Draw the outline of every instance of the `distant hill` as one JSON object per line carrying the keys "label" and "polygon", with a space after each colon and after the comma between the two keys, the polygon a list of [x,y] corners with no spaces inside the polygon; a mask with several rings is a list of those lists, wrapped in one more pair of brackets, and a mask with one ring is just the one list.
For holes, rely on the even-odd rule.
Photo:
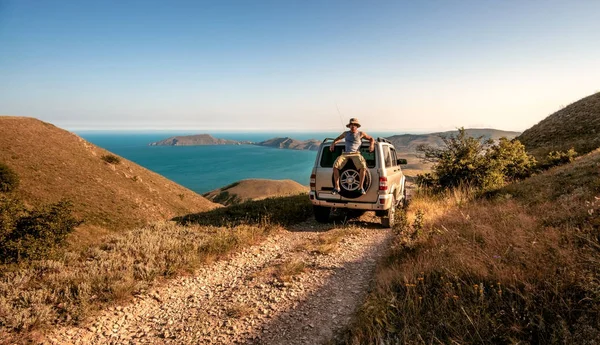
{"label": "distant hill", "polygon": [[293,139],[288,137],[281,138],[275,138],[260,142],[255,145],[272,147],[285,149],[306,150],[317,150],[321,142],[320,140],[312,139],[302,141]]}
{"label": "distant hill", "polygon": [[[414,152],[418,146],[423,144],[435,147],[441,147],[443,143],[442,137],[448,137],[452,135],[457,135],[459,131],[448,131],[446,132],[439,132],[427,134],[404,134],[387,137],[394,145],[398,151],[410,152]],[[483,139],[490,139],[497,140],[503,137],[510,139],[514,138],[521,133],[520,132],[506,131],[484,128],[486,129],[466,129],[466,134],[472,137],[483,137]]]}
{"label": "distant hill", "polygon": [[206,193],[202,195],[212,201],[227,205],[235,204],[250,200],[258,200],[270,197],[274,197],[294,195],[308,192],[309,188],[291,180],[248,179],[246,179]]}
{"label": "distant hill", "polygon": [[[117,156],[106,150],[92,144],[74,134],[50,124],[32,118],[0,116],[0,160],[15,171],[21,180],[16,192],[28,205],[39,205],[58,201],[64,198],[73,202],[75,215],[85,221],[81,228],[91,231],[121,230],[144,224],[150,221],[171,219],[175,216],[204,211],[222,206],[211,202],[196,193],[177,184],[126,159]],[[110,164],[102,158],[113,155],[121,162]]]}
{"label": "distant hill", "polygon": [[240,145],[247,144],[285,149],[306,150],[317,150],[321,141],[314,139],[305,140],[303,141],[294,139],[287,137],[279,137],[259,142],[241,141],[222,139],[216,138],[208,134],[196,134],[198,135],[178,136],[172,137],[148,144],[151,146],[190,146],[213,145]]}
{"label": "distant hill", "polygon": [[199,135],[177,136],[172,137],[159,141],[150,143],[149,146],[189,146],[212,145],[234,145],[247,144],[251,142],[243,141],[230,140],[215,138],[208,134],[197,134]]}
{"label": "distant hill", "polygon": [[523,143],[528,151],[539,159],[543,158],[551,151],[566,151],[572,147],[580,154],[584,154],[592,151],[600,146],[600,92],[599,92],[575,102],[564,108],[552,114],[529,129],[523,132],[517,139]]}

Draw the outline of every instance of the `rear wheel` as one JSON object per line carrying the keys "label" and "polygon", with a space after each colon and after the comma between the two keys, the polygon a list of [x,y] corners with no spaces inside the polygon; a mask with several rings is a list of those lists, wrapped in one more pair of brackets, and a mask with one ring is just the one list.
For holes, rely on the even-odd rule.
{"label": "rear wheel", "polygon": [[329,221],[330,211],[331,213],[331,208],[322,206],[319,206],[313,205],[313,210],[315,218],[316,221],[320,223],[326,223]]}
{"label": "rear wheel", "polygon": [[383,217],[381,217],[381,222],[383,227],[390,228],[394,226],[395,222],[395,216],[397,205],[396,198],[392,194],[392,204],[390,208],[388,209]]}

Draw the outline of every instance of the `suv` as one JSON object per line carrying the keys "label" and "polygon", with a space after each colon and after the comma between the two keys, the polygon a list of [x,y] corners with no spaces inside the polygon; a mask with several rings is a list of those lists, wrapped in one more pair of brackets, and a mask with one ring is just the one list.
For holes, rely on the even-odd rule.
{"label": "suv", "polygon": [[369,152],[370,141],[363,139],[360,149],[359,149],[367,164],[367,169],[364,183],[365,195],[360,194],[359,172],[350,159],[340,171],[340,193],[333,195],[333,165],[337,157],[343,153],[344,147],[344,140],[335,145],[335,151],[330,151],[330,147],[335,139],[326,137],[320,145],[310,179],[310,188],[309,197],[313,205],[315,218],[319,222],[328,222],[331,209],[368,210],[375,211],[376,215],[381,217],[382,225],[386,227],[393,227],[396,208],[404,204],[406,199],[405,178],[400,167],[401,164],[407,164],[406,159],[398,159],[393,145],[389,140],[382,138],[376,138],[373,152]]}

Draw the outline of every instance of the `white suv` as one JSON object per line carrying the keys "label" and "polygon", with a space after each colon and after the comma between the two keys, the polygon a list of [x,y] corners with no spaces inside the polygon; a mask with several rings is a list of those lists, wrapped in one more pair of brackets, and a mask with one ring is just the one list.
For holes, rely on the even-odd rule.
{"label": "white suv", "polygon": [[364,187],[366,194],[362,195],[360,191],[359,180],[359,172],[350,159],[340,171],[340,193],[333,194],[333,165],[337,157],[343,153],[344,147],[344,141],[340,142],[335,146],[335,150],[331,152],[330,147],[334,139],[326,138],[320,145],[310,179],[310,188],[309,197],[313,205],[315,218],[319,222],[327,222],[332,209],[344,209],[371,210],[381,217],[383,227],[393,227],[396,208],[403,204],[406,198],[405,185],[405,178],[399,165],[406,164],[406,159],[398,159],[395,148],[389,140],[382,138],[377,138],[373,152],[369,152],[369,141],[363,139],[360,151],[367,164],[367,170],[365,178]]}

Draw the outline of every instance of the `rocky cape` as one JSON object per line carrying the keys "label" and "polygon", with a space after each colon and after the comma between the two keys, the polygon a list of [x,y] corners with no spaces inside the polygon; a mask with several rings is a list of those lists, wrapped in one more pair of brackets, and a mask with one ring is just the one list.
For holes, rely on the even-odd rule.
{"label": "rocky cape", "polygon": [[287,137],[274,138],[259,142],[230,140],[217,138],[214,137],[209,134],[197,134],[199,135],[177,136],[172,137],[159,141],[150,143],[149,146],[190,146],[213,145],[253,145],[271,147],[284,149],[305,150],[317,150],[321,142],[321,141],[314,139],[305,140],[303,141],[294,139]]}

